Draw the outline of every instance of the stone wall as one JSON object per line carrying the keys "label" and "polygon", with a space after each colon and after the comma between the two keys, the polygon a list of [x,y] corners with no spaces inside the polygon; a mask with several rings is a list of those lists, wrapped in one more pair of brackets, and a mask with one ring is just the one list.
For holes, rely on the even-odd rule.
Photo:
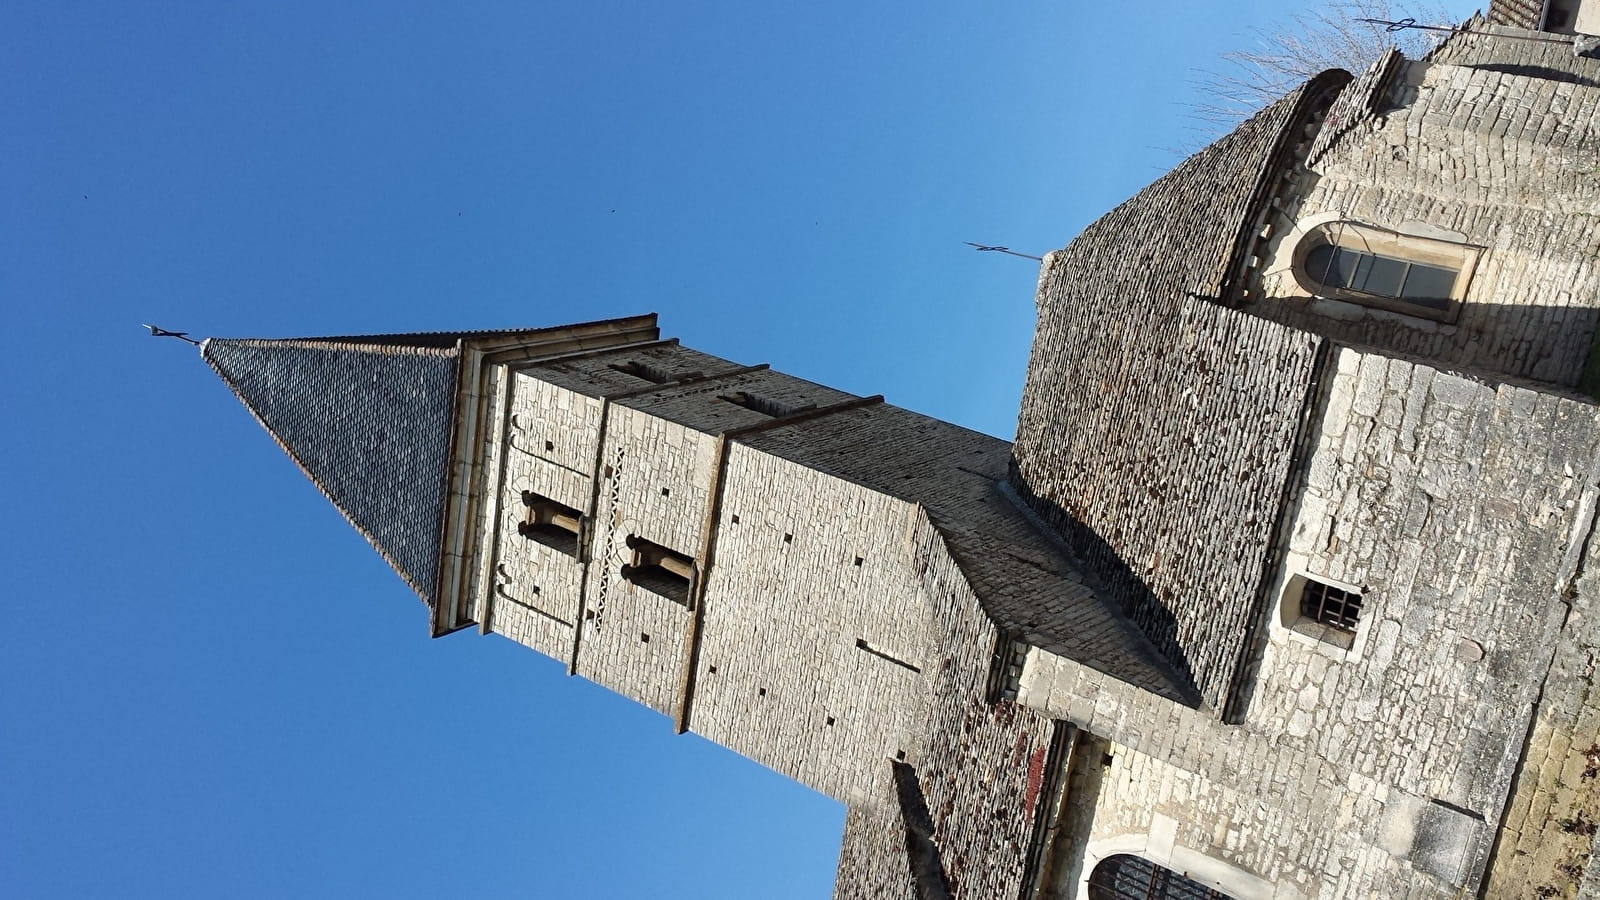
{"label": "stone wall", "polygon": [[1135,846],[1195,865],[1220,861],[1217,876],[1270,881],[1280,897],[1455,896],[1480,878],[1566,609],[1560,594],[1575,574],[1594,519],[1600,475],[1600,416],[1591,405],[1340,347],[1314,409],[1316,441],[1291,502],[1294,516],[1280,589],[1296,571],[1354,587],[1362,592],[1362,624],[1349,650],[1270,624],[1241,727],[1227,725],[1108,681],[1072,661],[1031,653],[1020,700],[1113,741],[1113,766],[1102,782],[1087,843],[1092,859]]}
{"label": "stone wall", "polygon": [[904,502],[825,475],[750,447],[730,446],[715,559],[709,575],[690,726],[697,733],[838,799],[860,803],[879,786],[889,760],[919,753],[932,694],[927,683],[935,661],[929,635],[930,614],[910,565],[908,534],[913,508]]}
{"label": "stone wall", "polygon": [[[933,839],[950,897],[967,900],[1017,897],[1024,882],[1034,821],[1049,800],[1041,794],[1046,769],[1057,761],[1048,758],[1053,724],[1047,717],[1010,703],[988,703],[984,677],[997,633],[935,523],[920,513],[910,536],[919,591],[934,614],[931,684],[934,699],[924,742],[912,758],[933,824]],[[850,811],[842,844],[835,898],[915,897],[907,860],[905,827],[894,802],[888,764],[884,764],[878,793]]]}
{"label": "stone wall", "polygon": [[[1297,198],[1290,199],[1284,224],[1261,276],[1265,299],[1248,307],[1254,313],[1354,343],[1451,366],[1575,387],[1582,376],[1600,314],[1600,63],[1571,59],[1569,52],[1502,38],[1466,35],[1453,38],[1433,63],[1409,63],[1391,83],[1384,108],[1342,128],[1338,141],[1316,161]],[[1312,222],[1343,221],[1483,248],[1456,322],[1443,324],[1344,302],[1309,298],[1291,273],[1293,247]],[[1564,80],[1555,65],[1579,72]],[[1545,59],[1554,51],[1568,54],[1565,59]]]}
{"label": "stone wall", "polygon": [[[1480,821],[1322,760],[1284,738],[1224,724],[1205,714],[1099,681],[1096,674],[1064,662],[1036,668],[1022,702],[1109,737],[1111,762],[1094,796],[1070,795],[1069,803],[1094,805],[1079,821],[1092,823],[1078,843],[1088,851],[1075,877],[1086,878],[1098,860],[1116,853],[1134,853],[1168,864],[1239,898],[1457,897],[1473,883],[1487,833]],[[1057,885],[1058,896],[1075,896],[1076,884]],[[1274,886],[1261,894],[1260,881]]]}
{"label": "stone wall", "polygon": [[697,560],[702,559],[701,524],[710,496],[714,438],[673,422],[613,403],[607,418],[601,464],[599,499],[592,520],[581,641],[577,656],[577,673],[670,716],[681,688],[691,614],[686,604],[623,577],[622,567],[633,561],[628,539],[638,537]]}
{"label": "stone wall", "polygon": [[1520,891],[1541,890],[1550,898],[1600,897],[1600,856],[1594,853],[1596,837],[1591,825],[1600,822],[1600,688],[1595,684],[1600,659],[1600,544],[1591,532],[1579,579],[1560,593],[1568,609],[1541,694],[1513,793],[1508,801],[1484,894],[1490,897],[1512,895]]}
{"label": "stone wall", "polygon": [[1341,348],[1319,415],[1318,435],[1300,495],[1284,571],[1357,587],[1361,593],[1361,622],[1350,650],[1290,631],[1275,615],[1248,712],[1248,727],[1302,742],[1321,759],[1416,795],[1437,798],[1494,819],[1522,738],[1514,723],[1525,720],[1548,663],[1552,624],[1561,620],[1557,592],[1576,564],[1570,557],[1590,526],[1600,423],[1592,406],[1510,386],[1500,386],[1386,357]]}
{"label": "stone wall", "polygon": [[498,465],[491,475],[500,479],[492,494],[500,501],[487,507],[494,524],[483,529],[493,542],[494,555],[476,601],[479,622],[487,621],[490,629],[565,663],[571,659],[585,568],[578,557],[519,535],[517,528],[526,515],[521,492],[531,491],[582,511],[588,509],[592,487],[591,473],[599,433],[600,401],[519,373],[506,378],[506,405],[491,457]]}

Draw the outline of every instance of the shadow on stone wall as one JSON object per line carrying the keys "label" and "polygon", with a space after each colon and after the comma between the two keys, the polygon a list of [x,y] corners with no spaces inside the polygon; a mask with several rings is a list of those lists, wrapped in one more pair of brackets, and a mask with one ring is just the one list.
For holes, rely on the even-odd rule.
{"label": "shadow on stone wall", "polygon": [[1573,72],[1544,66],[1521,64],[1497,63],[1483,63],[1466,66],[1467,68],[1498,73],[1574,84],[1589,87],[1596,87],[1600,85],[1596,80]]}
{"label": "shadow on stone wall", "polygon": [[[1249,305],[1249,314],[1313,332],[1335,343],[1497,381],[1594,396],[1600,388],[1600,359],[1596,355],[1596,337],[1600,335],[1600,309],[1582,306],[1554,306],[1519,303],[1471,303],[1462,308],[1456,324],[1443,325],[1340,301],[1319,301],[1308,296],[1276,297]],[[1585,288],[1582,282],[1573,291]]]}
{"label": "shadow on stone wall", "polygon": [[1012,484],[1020,496],[1062,542],[1079,570],[1096,584],[1098,595],[1108,602],[1116,619],[1146,639],[1150,664],[1166,673],[1173,689],[1168,697],[1191,707],[1199,707],[1204,699],[1187,652],[1178,641],[1178,622],[1169,604],[1152,589],[1115,550],[1111,545],[1056,503],[1031,493],[1020,478],[1013,476]]}
{"label": "shadow on stone wall", "polygon": [[950,893],[948,880],[941,852],[934,839],[935,827],[915,768],[906,762],[892,761],[893,780],[905,829],[906,850],[912,879],[917,891],[918,900],[948,900]]}

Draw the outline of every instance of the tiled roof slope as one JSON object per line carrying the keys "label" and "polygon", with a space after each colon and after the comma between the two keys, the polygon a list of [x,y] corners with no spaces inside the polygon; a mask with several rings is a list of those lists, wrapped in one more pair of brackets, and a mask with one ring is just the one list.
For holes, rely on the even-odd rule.
{"label": "tiled roof slope", "polygon": [[1488,18],[1491,23],[1530,29],[1538,29],[1545,0],[1492,0],[1489,4]]}
{"label": "tiled roof slope", "polygon": [[1262,112],[1093,224],[1066,248],[1047,257],[1040,282],[1038,320],[1018,427],[1013,479],[1023,495],[1108,586],[1125,611],[1214,706],[1224,700],[1245,640],[1320,344],[1318,338],[1211,302],[1225,297],[1242,238],[1253,230],[1258,207],[1318,106],[1350,79],[1346,72],[1327,72]]}
{"label": "tiled roof slope", "polygon": [[1325,154],[1338,145],[1341,138],[1353,133],[1359,133],[1370,127],[1372,118],[1386,102],[1385,98],[1390,85],[1407,60],[1397,49],[1391,48],[1343,89],[1325,115],[1324,121],[1313,142],[1307,157],[1307,166],[1314,166]]}
{"label": "tiled roof slope", "polygon": [[202,355],[305,473],[426,602],[432,602],[436,586],[453,402],[457,377],[456,335],[447,348],[425,342],[410,347],[394,341],[366,344],[295,340],[207,340],[202,347]]}

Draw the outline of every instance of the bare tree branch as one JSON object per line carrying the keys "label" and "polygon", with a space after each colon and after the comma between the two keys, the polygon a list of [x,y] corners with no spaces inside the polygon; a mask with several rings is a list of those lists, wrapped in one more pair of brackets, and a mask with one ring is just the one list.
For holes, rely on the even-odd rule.
{"label": "bare tree branch", "polygon": [[1400,14],[1389,0],[1330,0],[1324,8],[1292,16],[1283,27],[1253,29],[1255,47],[1224,53],[1218,67],[1199,73],[1196,80],[1206,99],[1192,111],[1199,130],[1211,139],[1232,129],[1237,124],[1327,68],[1342,68],[1359,75],[1393,45],[1413,59],[1426,54],[1444,37],[1444,33],[1413,30],[1389,32],[1383,26],[1357,21],[1363,17],[1396,21],[1406,14],[1423,24],[1448,24],[1453,17],[1442,7],[1432,6]]}

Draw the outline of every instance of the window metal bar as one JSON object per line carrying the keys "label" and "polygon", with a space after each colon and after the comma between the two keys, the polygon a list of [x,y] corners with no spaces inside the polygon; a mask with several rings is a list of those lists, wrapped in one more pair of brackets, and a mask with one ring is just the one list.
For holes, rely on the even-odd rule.
{"label": "window metal bar", "polygon": [[1118,854],[1102,860],[1094,869],[1088,882],[1088,900],[1233,900],[1227,894],[1193,880],[1185,874],[1168,869],[1144,858],[1125,854]]}
{"label": "window metal bar", "polygon": [[1324,625],[1346,631],[1354,631],[1358,622],[1361,609],[1360,595],[1308,578],[1301,597],[1301,611],[1304,616]]}

